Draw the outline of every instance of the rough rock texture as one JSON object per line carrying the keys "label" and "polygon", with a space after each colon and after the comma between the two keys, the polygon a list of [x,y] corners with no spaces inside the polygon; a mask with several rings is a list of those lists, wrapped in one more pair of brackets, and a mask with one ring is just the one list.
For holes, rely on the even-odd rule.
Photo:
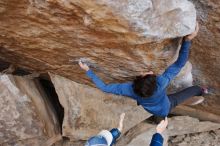
{"label": "rough rock texture", "polygon": [[[196,133],[201,132],[205,132],[218,129],[220,128],[220,124],[218,124],[211,122],[201,122],[197,119],[191,117],[185,116],[179,116],[175,117],[169,118],[169,122],[168,129],[163,133],[164,141],[164,145],[165,145],[169,144],[167,143],[168,137],[176,136],[180,135]],[[150,124],[145,121],[137,125],[130,130],[120,139],[119,140],[117,144],[120,146],[126,146],[124,145],[131,146],[136,146],[149,145],[150,142],[153,134],[156,132],[156,125]]]}
{"label": "rough rock texture", "polygon": [[7,146],[11,145],[12,146],[16,144],[19,146],[30,146],[28,145],[36,146],[43,145],[48,146],[52,143],[56,142],[57,140],[61,139],[59,125],[53,112],[51,111],[50,106],[47,101],[45,101],[43,93],[38,90],[34,81],[26,79],[20,77],[16,77],[4,75],[0,75],[0,91],[1,89],[0,99],[0,145]]}
{"label": "rough rock texture", "polygon": [[[174,59],[177,52],[178,40],[167,39],[179,36],[183,36],[192,32],[195,25],[195,10],[193,5],[187,0],[178,1],[174,0],[128,0],[113,1],[101,0],[82,0],[78,1],[74,0],[22,0],[18,1],[14,0],[2,0],[0,3],[0,58],[23,68],[42,73],[49,71],[63,76],[78,82],[86,84],[91,84],[80,70],[77,64],[77,60],[81,58],[92,66],[102,78],[108,82],[129,80],[144,71],[152,70],[156,73],[161,73]],[[210,85],[216,93],[208,98],[207,102],[201,107],[197,107],[204,110],[219,114],[219,87],[220,83],[218,75],[219,67],[219,38],[219,10],[220,2],[217,0],[197,0],[193,2],[197,10],[197,16],[201,26],[199,35],[193,44],[191,61],[193,69],[193,75],[196,83]],[[191,83],[191,74],[187,69],[187,73],[182,72],[183,79],[180,78],[174,83],[175,87],[189,86]],[[186,78],[189,82],[182,84],[182,81]]]}
{"label": "rough rock texture", "polygon": [[60,76],[51,74],[51,79],[55,87],[57,93],[59,97],[60,102],[64,108],[64,112],[63,131],[63,136],[69,137],[73,140],[85,140],[89,137],[98,133],[103,129],[110,130],[118,127],[119,117],[122,112],[126,112],[126,116],[125,120],[128,121],[125,123],[123,132],[125,132],[134,126],[150,116],[152,115],[148,113],[142,108],[137,106],[135,102],[128,98],[103,93],[97,89],[82,85]]}
{"label": "rough rock texture", "polygon": [[[147,123],[144,121],[143,121],[131,129],[124,135],[119,140],[117,143],[118,146],[139,146],[150,145],[151,140],[154,133],[156,132],[155,125]],[[167,138],[167,133],[163,133],[164,141],[164,146],[168,145],[167,144],[168,136]]]}
{"label": "rough rock texture", "polygon": [[169,136],[183,135],[186,134],[195,133],[204,132],[212,130],[215,130],[220,128],[220,124],[215,123],[207,121],[199,121],[198,119],[186,116],[178,116],[176,117],[172,117],[169,121],[168,131],[167,132]]}
{"label": "rough rock texture", "polygon": [[211,112],[215,113],[220,115],[220,105],[219,107],[220,101],[220,80],[219,76],[220,64],[220,48],[219,50],[220,42],[220,0],[191,0],[195,5],[197,12],[197,18],[201,24],[200,31],[197,38],[193,41],[193,45],[191,51],[191,55],[190,59],[192,63],[193,69],[193,77],[196,83],[206,85],[210,87],[213,94],[205,98],[209,99],[202,105],[197,108]]}
{"label": "rough rock texture", "polygon": [[68,0],[64,1],[58,0],[49,0],[45,1],[37,0],[21,0],[18,2],[14,0],[2,0],[0,4],[1,13],[0,18],[1,22],[0,26],[1,30],[0,41],[0,58],[21,66],[40,72],[44,72],[51,71],[79,82],[86,82],[85,78],[76,64],[77,59],[82,58],[98,70],[99,74],[109,81],[117,80],[121,81],[141,73],[143,71],[152,69],[157,73],[163,71],[166,66],[172,61],[176,52],[178,41],[166,39],[172,37],[183,36],[192,32],[195,25],[195,10],[193,5],[186,0],[181,1],[169,0],[162,1],[160,0],[153,1],[149,0],[131,0],[127,1],[123,0],[117,1],[92,0],[80,1]]}
{"label": "rough rock texture", "polygon": [[[144,133],[139,135],[131,140],[132,141],[125,146],[143,146],[148,145],[146,146],[150,145],[150,144],[152,137],[153,134],[156,133],[155,127],[154,127],[150,129],[149,129],[145,132]],[[164,141],[163,146],[167,146],[167,142],[168,138],[166,133],[163,133],[163,135]],[[121,146],[123,146],[122,144]]]}
{"label": "rough rock texture", "polygon": [[193,62],[193,67],[194,71],[193,72],[195,76],[199,81],[203,83],[207,83],[208,82],[210,86],[218,88],[220,87],[220,79],[218,75],[220,68],[219,57],[220,59],[220,48],[219,50],[220,40],[220,1],[216,0],[195,0],[197,1],[192,1],[195,5],[197,10],[199,23],[201,24],[200,31],[197,38],[193,41],[192,51],[191,52],[191,58],[190,58]]}
{"label": "rough rock texture", "polygon": [[71,141],[67,139],[65,139],[63,140],[58,142],[53,145],[54,146],[84,146],[86,142],[87,141]]}
{"label": "rough rock texture", "polygon": [[209,121],[217,123],[220,123],[220,116],[218,114],[214,114],[210,112],[206,111],[204,111],[204,109],[193,108],[193,105],[192,107],[180,105],[181,106],[178,106],[170,112],[172,113],[170,114],[179,115],[187,115],[198,119],[202,121]]}
{"label": "rough rock texture", "polygon": [[[205,119],[204,114],[208,112],[220,115],[220,105],[219,95],[220,79],[218,75],[220,70],[219,57],[220,51],[219,47],[220,43],[220,0],[191,0],[192,2],[185,0],[116,0],[112,1],[104,0],[0,0],[0,59],[11,63],[17,67],[23,68],[29,72],[34,72],[43,73],[50,72],[64,76],[74,81],[89,85],[92,85],[78,67],[77,62],[80,59],[88,63],[106,82],[120,82],[130,80],[141,73],[145,71],[153,70],[156,74],[163,72],[166,67],[173,62],[177,56],[180,38],[172,39],[183,36],[192,32],[195,26],[195,7],[191,4],[194,3],[197,11],[197,17],[201,26],[198,37],[194,40],[191,53],[190,61],[172,84],[173,85],[170,91],[175,91],[187,86],[192,85],[192,78],[196,84],[209,85],[212,93],[202,105],[195,107],[200,110],[199,114]],[[93,94],[94,98],[103,99],[105,104],[113,106],[120,104],[125,108],[138,108],[133,102],[123,98],[107,95],[97,91],[97,97]],[[77,93],[71,93],[69,88],[56,93],[63,95],[75,95],[70,97],[64,96],[60,97],[64,105],[68,103],[70,106],[78,101],[73,101],[74,97],[82,94]],[[91,125],[91,133],[76,135],[83,139],[99,130]],[[41,126],[36,132],[29,135],[18,135],[21,136],[28,136],[41,135],[42,131]],[[73,123],[66,123],[66,118],[64,124],[74,130],[78,130]],[[80,85],[79,90],[91,90],[91,88]],[[68,105],[65,112],[69,112],[66,117],[73,114]],[[20,145],[35,145],[28,139],[26,144],[20,142]],[[210,114],[214,121],[219,121],[218,116]],[[115,126],[117,121],[110,121],[109,126]],[[119,113],[110,113],[116,120]],[[0,70],[5,69],[6,64],[0,65]],[[103,125],[99,127],[101,129],[107,125],[98,119]],[[72,132],[66,131],[65,135],[74,135]],[[47,140],[46,136],[42,134],[42,139]],[[197,116],[198,114],[195,109],[193,114]],[[71,83],[70,87],[78,85]],[[76,124],[82,124],[79,119]],[[14,106],[14,103],[10,103],[9,106]],[[133,126],[131,123],[127,130]],[[92,119],[87,119],[88,124]],[[63,91],[68,91],[68,93],[64,94]],[[32,91],[31,88],[25,91]],[[129,105],[124,106],[128,101]],[[101,99],[99,104],[103,104]],[[66,101],[69,98],[71,102]],[[52,117],[45,114],[44,116]],[[83,98],[87,96],[83,94]]]}
{"label": "rough rock texture", "polygon": [[215,131],[210,131],[202,133],[198,133],[183,135],[170,138],[169,142],[169,146],[219,146],[220,142],[220,130],[213,130]]}

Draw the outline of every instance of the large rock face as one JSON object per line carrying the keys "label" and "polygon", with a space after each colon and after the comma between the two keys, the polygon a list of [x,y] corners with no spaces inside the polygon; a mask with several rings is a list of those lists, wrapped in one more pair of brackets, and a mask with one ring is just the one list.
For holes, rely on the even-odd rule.
{"label": "large rock face", "polygon": [[46,101],[43,93],[38,90],[38,88],[33,80],[25,79],[20,77],[16,77],[4,75],[0,75],[0,91],[1,89],[0,99],[0,145],[7,146],[11,145],[26,146],[32,145],[35,146],[43,145],[48,146],[56,141],[61,139],[60,130],[59,125],[56,119],[56,117],[51,109],[50,104]]}
{"label": "large rock face", "polygon": [[[77,62],[80,59],[90,65],[97,73],[102,78],[108,82],[120,82],[133,79],[137,75],[145,71],[153,70],[157,74],[163,72],[168,65],[175,61],[178,54],[179,44],[182,39],[179,38],[192,32],[195,26],[196,16],[195,10],[197,10],[197,18],[200,24],[200,31],[198,36],[193,42],[190,60],[174,82],[172,89],[181,88],[192,85],[192,79],[196,84],[209,85],[211,88],[212,94],[206,98],[206,102],[201,106],[197,106],[204,120],[204,111],[220,115],[220,105],[219,95],[220,79],[218,75],[220,70],[219,57],[220,51],[219,47],[220,43],[220,1],[216,0],[183,0],[179,1],[175,0],[115,0],[113,1],[105,0],[0,0],[0,59],[11,63],[16,66],[21,67],[34,72],[42,73],[51,72],[55,74],[61,75],[74,81],[88,85],[92,85],[79,68]],[[98,91],[92,94],[90,88],[64,79],[53,76],[52,78],[62,102],[65,107],[66,116],[64,120],[64,125],[72,131],[65,128],[63,135],[78,139],[85,139],[89,136],[95,133],[100,129],[114,127],[118,121],[112,121],[102,114],[99,118],[95,115],[89,119],[85,118],[86,114],[91,114],[82,106],[90,104],[86,103],[88,96],[95,96],[89,100],[93,105],[100,104],[103,110],[112,111],[112,107],[119,105],[123,106],[122,110],[135,109],[139,110],[132,101],[123,98],[112,96],[108,96]],[[35,117],[35,111],[30,102],[24,109],[28,108],[29,112],[21,114],[21,123],[29,123],[25,126],[30,126],[30,118],[35,127],[20,134],[14,133],[14,129],[9,127],[15,122],[0,121],[9,131],[4,131],[5,135],[0,140],[4,142],[27,138],[27,142],[19,141],[17,145],[35,145],[47,141],[49,137],[53,137],[53,131],[48,135],[43,133],[41,123],[39,119]],[[6,98],[1,98],[0,105],[8,111],[8,107],[4,105],[5,101],[10,102],[9,106],[12,113],[17,113],[16,109],[17,103],[21,101],[12,102],[19,95],[12,95],[5,85],[1,87],[4,92],[0,95],[7,93],[11,95]],[[60,81],[66,81],[69,87],[85,92],[84,94],[76,92],[72,93],[70,89],[61,89]],[[136,121],[132,121],[127,126],[127,130],[149,115],[140,116]],[[70,107],[76,104],[81,96],[84,100],[82,105],[75,107],[71,111]],[[76,110],[81,109],[85,123],[81,122]],[[19,89],[19,93],[36,92],[26,86],[25,90]],[[1,113],[4,119],[14,120],[18,115],[16,114],[11,117]],[[99,128],[97,125],[89,125],[94,118],[102,124]],[[109,114],[116,119],[120,114],[115,111]],[[89,133],[84,133],[87,125],[91,128]],[[48,114],[42,114],[41,117],[48,118]],[[218,116],[214,116],[214,121],[219,121]],[[100,99],[97,103],[93,103],[96,98]],[[37,141],[30,140],[31,137],[35,137]],[[40,135],[43,140],[38,141]],[[3,143],[9,145],[13,145],[13,143]],[[77,136],[73,131],[79,132]],[[107,118],[103,121],[100,117]],[[79,124],[82,129],[77,129]],[[198,115],[198,111],[192,114]],[[109,107],[105,110],[104,105]],[[8,101],[9,97],[14,99]],[[8,133],[14,136],[7,136]],[[98,112],[96,108],[92,110]],[[134,111],[129,111],[131,115]],[[104,122],[109,121],[108,125]],[[128,102],[128,105],[123,105]]]}
{"label": "large rock face", "polygon": [[199,23],[201,24],[200,31],[197,38],[193,41],[193,45],[191,51],[191,55],[190,59],[192,63],[193,69],[193,76],[195,80],[196,83],[208,85],[211,89],[212,93],[212,95],[206,98],[208,99],[204,105],[198,108],[205,110],[203,109],[205,109],[210,112],[217,113],[215,114],[220,114],[220,105],[219,107],[220,102],[219,98],[220,94],[220,80],[219,76],[220,64],[220,48],[219,50],[220,42],[220,1],[216,0],[200,0],[194,1],[195,0],[191,1],[195,4],[197,11]]}
{"label": "large rock face", "polygon": [[[149,0],[127,0],[114,1],[100,0],[80,1],[68,0],[64,1],[60,0],[49,0],[45,1],[37,0],[22,0],[18,2],[14,0],[3,0],[0,4],[0,18],[1,22],[0,26],[1,30],[0,41],[0,57],[3,59],[18,65],[24,67],[40,72],[44,72],[51,71],[76,81],[86,83],[86,80],[76,64],[77,60],[82,58],[98,70],[99,74],[109,81],[121,81],[151,69],[157,73],[161,72],[174,59],[178,45],[178,41],[167,39],[186,35],[193,31],[195,24],[196,15],[194,6],[186,0],[181,1],[169,0],[162,1],[160,0],[153,1]],[[12,5],[16,2],[16,6]]]}
{"label": "large rock face", "polygon": [[[211,122],[207,122],[205,121],[203,122],[191,117],[185,116],[176,116],[178,117],[173,117],[168,119],[169,123],[167,130],[163,133],[162,134],[164,138],[164,146],[166,146],[168,137],[177,136],[187,134],[191,134],[196,133],[205,132],[213,130],[216,130],[220,128],[220,124],[218,124]],[[154,125],[144,122],[142,122],[134,127],[119,140],[118,145],[121,146],[126,146],[124,145],[131,146],[138,146],[149,145],[153,134],[156,133],[156,125]]]}
{"label": "large rock face", "polygon": [[123,133],[127,131],[134,126],[152,115],[147,112],[141,107],[137,106],[136,102],[131,99],[127,98],[104,93],[94,88],[88,87],[84,85],[79,84],[63,77],[56,75],[51,74],[51,79],[55,87],[57,93],[59,97],[60,102],[64,108],[64,112],[63,131],[63,136],[69,137],[72,140],[86,140],[90,137],[99,133],[102,129],[110,130],[118,127],[119,118],[121,113],[124,112],[126,113],[126,118],[125,116],[126,124],[125,122]]}
{"label": "large rock face", "polygon": [[[108,82],[129,80],[145,71],[152,70],[156,73],[161,73],[175,58],[179,41],[173,38],[186,35],[193,31],[195,24],[195,9],[191,2],[185,0],[181,1],[171,0],[128,0],[113,1],[101,0],[80,1],[70,0],[48,0],[44,1],[38,0],[20,0],[19,2],[14,0],[2,0],[0,3],[0,26],[1,30],[0,39],[0,58],[21,67],[41,73],[44,73],[49,71],[63,76],[75,81],[91,85],[82,73],[77,64],[77,62],[80,58],[92,66],[101,77]],[[197,17],[200,23],[201,27],[199,35],[193,44],[191,58],[193,77],[197,83],[209,85],[215,90],[216,95],[208,98],[207,104],[200,108],[219,114],[220,109],[217,103],[220,103],[217,97],[219,96],[218,90],[220,83],[218,75],[219,67],[217,60],[219,60],[219,1],[215,0],[198,0],[193,2],[197,10]],[[174,83],[175,87],[181,87],[191,85],[192,76],[188,66],[187,71],[182,73],[182,77],[180,77]],[[187,80],[186,83],[181,82]],[[213,108],[209,108],[211,104]]]}

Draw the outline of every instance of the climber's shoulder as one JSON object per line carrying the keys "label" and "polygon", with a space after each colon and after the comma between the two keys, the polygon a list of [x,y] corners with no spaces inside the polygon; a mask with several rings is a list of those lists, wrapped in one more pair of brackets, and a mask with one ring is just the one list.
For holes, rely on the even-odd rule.
{"label": "climber's shoulder", "polygon": [[167,80],[162,76],[164,75],[157,75],[157,79],[156,77],[157,83],[157,87],[159,88],[163,88],[163,86],[165,86],[167,82]]}

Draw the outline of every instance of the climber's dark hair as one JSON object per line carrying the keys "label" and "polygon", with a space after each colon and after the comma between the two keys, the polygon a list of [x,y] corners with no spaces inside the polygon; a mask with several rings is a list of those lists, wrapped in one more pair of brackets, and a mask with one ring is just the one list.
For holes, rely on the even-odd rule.
{"label": "climber's dark hair", "polygon": [[149,75],[142,76],[138,76],[134,79],[133,84],[133,86],[132,86],[135,93],[139,96],[146,98],[152,96],[157,87],[156,82],[156,75],[151,74]]}

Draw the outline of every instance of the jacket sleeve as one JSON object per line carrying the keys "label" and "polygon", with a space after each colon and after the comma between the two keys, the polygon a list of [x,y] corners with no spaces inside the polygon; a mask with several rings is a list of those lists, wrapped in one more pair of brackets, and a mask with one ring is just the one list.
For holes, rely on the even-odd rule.
{"label": "jacket sleeve", "polygon": [[155,133],[152,138],[150,145],[151,146],[163,146],[163,138],[161,134],[157,133]]}
{"label": "jacket sleeve", "polygon": [[113,137],[113,140],[111,146],[116,143],[116,140],[120,137],[121,133],[117,128],[114,128],[110,131]]}
{"label": "jacket sleeve", "polygon": [[165,87],[169,84],[172,79],[180,72],[182,68],[186,63],[188,59],[190,46],[191,46],[191,41],[183,41],[181,48],[179,52],[179,54],[178,58],[173,64],[169,66],[161,76],[165,82]]}
{"label": "jacket sleeve", "polygon": [[96,87],[105,92],[114,94],[119,95],[129,96],[132,97],[132,91],[131,93],[132,83],[123,83],[119,84],[121,83],[111,84],[106,84],[91,70],[90,70],[86,72],[87,76],[91,79],[92,79],[93,83],[97,86]]}

